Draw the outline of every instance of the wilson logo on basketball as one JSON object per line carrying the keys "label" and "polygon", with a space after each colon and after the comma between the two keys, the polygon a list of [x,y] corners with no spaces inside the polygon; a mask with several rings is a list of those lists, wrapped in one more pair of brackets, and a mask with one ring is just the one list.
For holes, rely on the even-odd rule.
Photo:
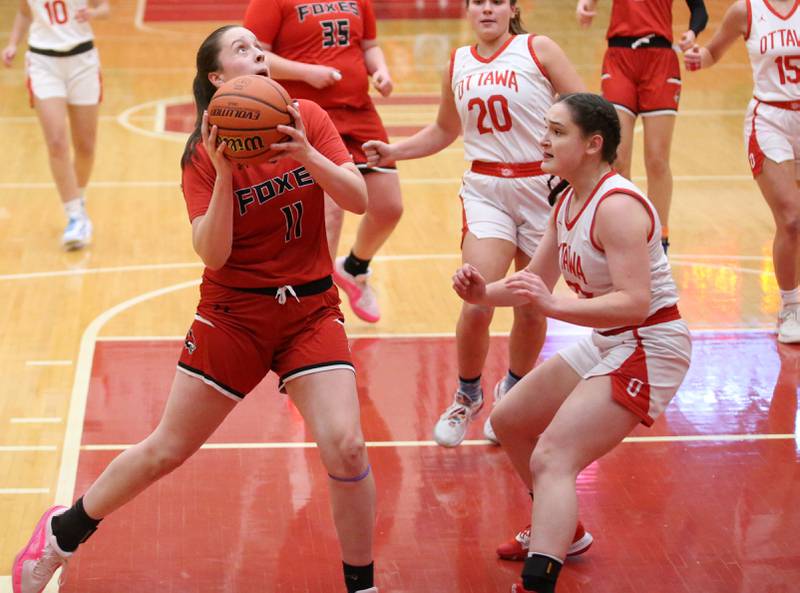
{"label": "wilson logo on basketball", "polygon": [[212,117],[228,117],[238,119],[257,120],[261,117],[259,111],[245,109],[221,107],[217,108],[212,107],[209,112]]}
{"label": "wilson logo on basketball", "polygon": [[265,148],[263,140],[259,135],[254,136],[241,137],[235,136],[218,136],[217,141],[219,143],[225,141],[227,145],[227,151],[234,154],[243,151],[248,152],[261,150]]}

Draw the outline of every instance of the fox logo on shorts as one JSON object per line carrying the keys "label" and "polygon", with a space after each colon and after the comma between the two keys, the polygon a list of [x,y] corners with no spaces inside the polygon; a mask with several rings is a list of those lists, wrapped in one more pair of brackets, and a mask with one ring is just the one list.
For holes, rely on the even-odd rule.
{"label": "fox logo on shorts", "polygon": [[194,332],[190,329],[188,332],[184,341],[184,345],[190,355],[193,354],[197,347],[193,333]]}

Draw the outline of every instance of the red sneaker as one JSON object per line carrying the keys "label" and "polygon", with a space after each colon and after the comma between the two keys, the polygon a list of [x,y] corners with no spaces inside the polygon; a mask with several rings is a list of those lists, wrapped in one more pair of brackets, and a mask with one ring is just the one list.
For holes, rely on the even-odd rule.
{"label": "red sneaker", "polygon": [[[527,557],[530,541],[531,527],[529,524],[525,529],[519,532],[513,539],[498,546],[496,553],[501,559],[522,561]],[[567,556],[574,556],[582,554],[590,548],[593,542],[593,538],[591,534],[585,530],[580,520],[577,525],[573,540],[567,551]],[[520,591],[524,591],[521,584],[520,585]]]}

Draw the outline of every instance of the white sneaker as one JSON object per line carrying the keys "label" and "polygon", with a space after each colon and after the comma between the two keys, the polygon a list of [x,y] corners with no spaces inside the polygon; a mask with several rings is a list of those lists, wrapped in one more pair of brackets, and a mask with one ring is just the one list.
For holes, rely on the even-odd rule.
{"label": "white sneaker", "polygon": [[91,242],[92,232],[92,224],[89,218],[85,214],[82,216],[74,217],[69,219],[61,240],[63,248],[69,251],[81,249],[86,246]]}
{"label": "white sneaker", "polygon": [[371,274],[371,270],[364,274],[354,276],[345,271],[343,262],[347,259],[343,256],[335,259],[334,263],[333,278],[336,284],[347,294],[350,306],[354,313],[361,319],[370,323],[376,323],[380,318],[380,313],[376,295],[373,289],[366,283]]}
{"label": "white sneaker", "polygon": [[376,587],[370,587],[372,588],[357,591],[356,593],[378,593],[378,588]]}
{"label": "white sneaker", "polygon": [[779,314],[778,323],[778,341],[784,343],[796,343],[800,342],[800,304],[791,304],[783,307]]}
{"label": "white sneaker", "polygon": [[[497,405],[502,398],[507,392],[505,388],[506,382],[504,378],[499,380],[495,386],[493,395],[494,399],[493,403],[493,407]],[[500,443],[495,434],[491,425],[490,416],[485,421],[483,429],[485,437],[494,444],[499,445]]]}
{"label": "white sneaker", "polygon": [[464,394],[458,391],[454,395],[454,403],[446,409],[437,422],[434,428],[434,440],[440,445],[446,447],[456,447],[463,441],[469,424],[473,416],[479,412],[483,405],[483,397],[474,403]]}

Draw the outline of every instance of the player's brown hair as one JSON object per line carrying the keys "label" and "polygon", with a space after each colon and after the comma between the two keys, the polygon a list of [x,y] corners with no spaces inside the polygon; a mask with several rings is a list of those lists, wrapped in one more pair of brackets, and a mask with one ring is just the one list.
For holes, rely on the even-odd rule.
{"label": "player's brown hair", "polygon": [[215,30],[205,39],[198,49],[196,59],[196,73],[193,83],[193,92],[196,109],[196,119],[194,128],[187,141],[181,160],[181,168],[185,167],[191,159],[196,146],[201,138],[201,127],[203,115],[216,91],[216,87],[210,81],[208,75],[220,69],[219,55],[221,50],[219,38],[228,30],[239,25],[226,25]]}

